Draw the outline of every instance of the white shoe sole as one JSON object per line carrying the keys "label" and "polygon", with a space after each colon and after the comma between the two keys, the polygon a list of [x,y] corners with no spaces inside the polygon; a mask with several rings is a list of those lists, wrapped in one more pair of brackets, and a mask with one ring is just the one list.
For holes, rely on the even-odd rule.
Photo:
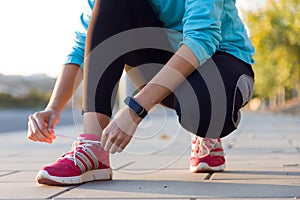
{"label": "white shoe sole", "polygon": [[88,171],[83,174],[79,176],[67,177],[61,177],[53,176],[49,175],[47,171],[43,170],[39,171],[36,177],[37,182],[41,184],[52,185],[72,185],[79,184],[92,181],[103,180],[111,180],[112,178],[112,169],[110,168],[106,168],[108,169],[104,169],[94,170]]}
{"label": "white shoe sole", "polygon": [[193,173],[202,172],[211,172],[224,171],[225,169],[225,165],[226,167],[225,163],[219,166],[213,167],[210,166],[206,163],[199,163],[198,166],[190,166],[189,170],[191,170],[189,171]]}

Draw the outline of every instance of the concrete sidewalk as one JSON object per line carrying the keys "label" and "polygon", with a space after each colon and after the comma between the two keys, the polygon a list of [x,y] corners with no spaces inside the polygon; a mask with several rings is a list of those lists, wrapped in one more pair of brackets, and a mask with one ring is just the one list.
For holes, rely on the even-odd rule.
{"label": "concrete sidewalk", "polygon": [[[161,116],[153,116],[151,120],[145,120],[125,153],[114,155],[111,158],[114,173],[112,181],[98,181],[75,186],[61,187],[53,187],[36,184],[35,178],[38,168],[55,160],[64,152],[69,150],[72,143],[72,139],[59,138],[51,145],[29,142],[26,137],[26,131],[0,134],[0,199],[199,199],[295,199],[300,198],[300,116],[295,116],[251,113],[244,113],[239,130],[223,140],[223,144],[226,152],[227,164],[226,171],[221,173],[211,173],[193,174],[188,171],[188,162],[190,151],[190,135],[179,127],[175,115],[165,114]],[[67,135],[75,137],[81,128],[74,126],[61,126],[57,128],[56,133]]]}

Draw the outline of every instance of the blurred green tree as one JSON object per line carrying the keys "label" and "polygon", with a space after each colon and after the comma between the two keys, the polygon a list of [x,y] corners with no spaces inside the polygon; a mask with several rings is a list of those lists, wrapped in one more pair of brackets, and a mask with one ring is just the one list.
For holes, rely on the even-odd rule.
{"label": "blurred green tree", "polygon": [[252,41],[256,49],[254,69],[256,73],[255,95],[264,99],[269,99],[279,94],[278,91],[283,91],[284,95],[288,97],[299,86],[300,74],[300,0],[267,0],[263,8],[253,11],[249,11],[247,14],[247,24],[249,28]]}
{"label": "blurred green tree", "polygon": [[43,108],[47,104],[49,97],[50,99],[50,94],[48,93],[42,93],[35,90],[31,90],[28,94],[22,97],[16,97],[6,93],[0,93],[0,109],[8,109],[15,108],[13,109],[22,108]]}

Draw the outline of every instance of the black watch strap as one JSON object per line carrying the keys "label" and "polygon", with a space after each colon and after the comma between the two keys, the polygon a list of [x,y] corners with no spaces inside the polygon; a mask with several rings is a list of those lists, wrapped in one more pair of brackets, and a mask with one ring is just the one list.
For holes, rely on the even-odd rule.
{"label": "black watch strap", "polygon": [[128,105],[130,109],[134,111],[139,117],[143,119],[148,113],[146,109],[143,107],[131,97],[129,95],[124,101],[124,103]]}

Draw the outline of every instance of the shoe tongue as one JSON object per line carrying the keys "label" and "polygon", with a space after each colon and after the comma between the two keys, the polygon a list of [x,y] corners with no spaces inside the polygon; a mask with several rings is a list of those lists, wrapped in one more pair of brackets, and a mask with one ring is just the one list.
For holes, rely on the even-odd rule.
{"label": "shoe tongue", "polygon": [[100,141],[100,137],[98,135],[92,134],[80,134],[79,137],[85,139],[85,140]]}

